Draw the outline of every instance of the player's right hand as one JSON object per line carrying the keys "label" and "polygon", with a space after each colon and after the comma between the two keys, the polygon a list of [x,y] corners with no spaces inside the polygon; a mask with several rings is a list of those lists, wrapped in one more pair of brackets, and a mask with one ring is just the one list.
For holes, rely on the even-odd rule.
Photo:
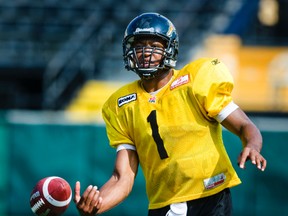
{"label": "player's right hand", "polygon": [[81,216],[92,216],[96,215],[96,214],[100,208],[102,203],[102,199],[100,195],[100,191],[98,190],[97,186],[91,186],[93,185],[88,186],[82,195],[82,197],[80,193],[80,183],[78,180],[75,185],[74,192],[74,202]]}

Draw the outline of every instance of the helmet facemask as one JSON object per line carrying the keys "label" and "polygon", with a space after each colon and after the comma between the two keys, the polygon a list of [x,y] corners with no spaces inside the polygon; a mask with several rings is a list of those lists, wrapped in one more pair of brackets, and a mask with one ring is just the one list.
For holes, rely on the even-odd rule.
{"label": "helmet facemask", "polygon": [[[173,55],[173,49],[170,45],[169,41],[165,40],[161,37],[157,36],[153,36],[160,39],[158,40],[165,44],[163,48],[151,46],[132,46],[135,39],[135,37],[130,38],[130,40],[127,40],[126,47],[126,52],[124,56],[124,61],[126,61],[126,69],[131,70],[138,74],[141,78],[148,79],[154,78],[156,76],[162,71],[168,70],[176,65],[176,61],[171,58]],[[163,56],[158,60],[153,60],[154,55]],[[137,38],[137,41],[145,37],[141,36],[143,37]],[[132,40],[133,42],[128,42]]]}
{"label": "helmet facemask", "polygon": [[[158,71],[156,70],[162,70],[165,68],[164,61],[167,55],[165,48],[162,48],[150,46],[137,46],[135,47],[131,46],[131,47],[127,52],[127,61],[129,69],[133,70],[134,71],[139,75],[144,78],[149,78],[155,77],[152,75]],[[152,57],[156,55],[159,57],[156,60]]]}

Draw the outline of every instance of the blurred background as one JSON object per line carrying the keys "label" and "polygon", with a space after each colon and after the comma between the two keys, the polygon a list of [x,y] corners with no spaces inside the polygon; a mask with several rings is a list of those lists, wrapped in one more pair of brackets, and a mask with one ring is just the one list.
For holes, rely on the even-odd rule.
{"label": "blurred background", "polygon": [[[157,12],[169,18],[175,24],[180,40],[180,47],[177,68],[180,68],[189,62],[200,57],[216,57],[227,64],[235,80],[234,100],[251,118],[260,129],[264,138],[264,146],[263,153],[268,161],[267,172],[261,173],[248,165],[245,171],[238,169],[236,162],[241,146],[238,138],[224,130],[224,137],[229,155],[244,184],[232,189],[234,204],[234,215],[260,216],[281,215],[288,215],[288,195],[285,191],[288,181],[287,159],[284,155],[287,151],[288,123],[288,0],[164,0],[160,1],[140,0],[44,0],[40,1],[24,0],[0,1],[0,161],[0,216],[14,216],[33,215],[29,205],[30,192],[38,181],[47,176],[57,175],[66,179],[74,188],[74,183],[79,179],[85,188],[89,184],[101,186],[110,176],[114,165],[115,151],[109,147],[100,111],[102,105],[110,94],[125,83],[138,79],[137,75],[124,70],[122,55],[122,40],[126,26],[134,17],[144,12]],[[141,168],[132,193],[126,201],[103,215],[147,215],[147,201]],[[64,215],[71,216],[77,215],[75,205],[72,203]]]}

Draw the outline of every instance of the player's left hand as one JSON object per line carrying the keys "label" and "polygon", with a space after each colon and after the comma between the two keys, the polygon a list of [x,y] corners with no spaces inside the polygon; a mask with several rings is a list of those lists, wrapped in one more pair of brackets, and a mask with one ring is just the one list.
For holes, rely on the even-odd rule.
{"label": "player's left hand", "polygon": [[267,163],[266,159],[255,149],[250,147],[245,146],[247,147],[244,147],[238,158],[238,164],[240,168],[244,169],[245,167],[245,163],[247,160],[251,160],[252,164],[254,164],[259,170],[263,171],[266,169]]}
{"label": "player's left hand", "polygon": [[102,203],[102,199],[100,195],[100,193],[97,187],[92,185],[88,186],[82,195],[81,197],[80,192],[80,182],[76,182],[74,192],[74,202],[81,216],[94,216],[100,208]]}

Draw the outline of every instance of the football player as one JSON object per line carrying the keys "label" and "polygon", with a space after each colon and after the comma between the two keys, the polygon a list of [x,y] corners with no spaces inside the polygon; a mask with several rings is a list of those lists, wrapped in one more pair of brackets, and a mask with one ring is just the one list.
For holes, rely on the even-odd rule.
{"label": "football player", "polygon": [[238,159],[239,168],[244,168],[248,159],[260,170],[264,171],[266,167],[266,160],[260,153],[262,146],[262,137],[258,129],[233,100],[231,94],[233,87],[233,79],[227,68],[219,59],[203,58],[192,61],[181,69],[175,69],[178,53],[179,41],[176,29],[169,19],[157,13],[144,13],[133,19],[127,27],[123,42],[123,50],[125,67],[139,75],[140,79],[124,86],[114,93],[103,106],[103,117],[106,123],[107,133],[111,146],[116,148],[117,152],[115,168],[111,178],[100,188],[89,186],[81,196],[80,191],[80,182],[76,183],[74,200],[79,211],[83,215],[90,215],[99,214],[112,208],[124,200],[130,193],[140,164],[146,180],[146,189],[149,202],[148,216],[197,215],[223,215],[228,216],[232,214],[232,206],[230,188],[241,183],[231,163],[224,146],[222,138],[222,126],[238,136],[244,145]]}

